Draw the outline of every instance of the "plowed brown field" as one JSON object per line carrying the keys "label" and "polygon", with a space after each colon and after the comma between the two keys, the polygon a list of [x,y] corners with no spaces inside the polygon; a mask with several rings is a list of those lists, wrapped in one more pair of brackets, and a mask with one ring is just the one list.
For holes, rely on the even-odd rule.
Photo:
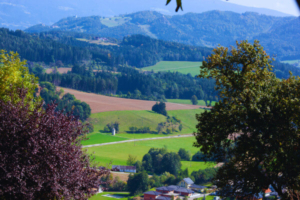
{"label": "plowed brown field", "polygon": [[[153,105],[157,102],[153,101],[139,100],[122,98],[103,96],[105,95],[98,95],[96,94],[83,92],[71,89],[65,88],[61,88],[66,92],[64,93],[69,93],[74,95],[76,98],[89,104],[92,110],[92,113],[104,112],[108,111],[131,110],[151,110]],[[169,110],[175,110],[192,109],[203,108],[206,106],[201,106],[184,104],[168,103],[167,101],[166,105],[166,109]],[[57,87],[58,91],[61,87]]]}

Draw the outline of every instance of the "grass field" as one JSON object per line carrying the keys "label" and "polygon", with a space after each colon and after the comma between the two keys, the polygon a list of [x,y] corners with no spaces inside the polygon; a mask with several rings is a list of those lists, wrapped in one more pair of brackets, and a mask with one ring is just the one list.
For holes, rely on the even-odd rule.
{"label": "grass field", "polygon": [[177,71],[181,73],[186,74],[190,73],[192,76],[199,75],[200,71],[200,68],[199,68],[202,64],[202,62],[197,62],[179,61],[160,61],[162,62],[158,62],[156,65],[143,68],[142,69],[146,71],[149,71],[154,70],[154,72],[163,71]]}
{"label": "grass field", "polygon": [[[173,103],[184,104],[192,105],[192,104],[191,100],[187,99],[167,99],[167,102]],[[207,105],[205,103],[204,100],[198,100],[198,104],[196,105],[205,106]],[[215,101],[212,101],[212,107],[215,103]]]}
{"label": "grass field", "polygon": [[[91,200],[127,200],[129,196],[129,192],[105,192],[97,194],[90,198],[88,199]],[[108,194],[121,196],[124,198],[117,198],[119,199],[108,197],[103,196]]]}
{"label": "grass field", "polygon": [[[166,117],[162,115],[155,113],[151,111],[116,111],[96,113],[92,114],[89,120],[89,122],[93,124],[94,128],[94,132],[87,135],[89,139],[81,143],[84,145],[97,144],[109,142],[120,141],[128,139],[136,139],[156,137],[160,137],[192,133],[196,130],[195,125],[196,127],[197,121],[195,115],[204,111],[203,109],[196,109],[192,110],[176,110],[168,111],[168,115],[178,117],[182,122],[183,126],[183,130],[180,132],[175,132],[171,134],[167,135],[163,134],[156,134],[156,128],[159,123],[166,121]],[[110,133],[103,133],[104,126],[108,123],[118,121],[120,124],[120,133],[112,137]],[[155,133],[151,134],[135,134],[127,133],[130,126],[140,127],[144,126],[148,126]]]}
{"label": "grass field", "polygon": [[[99,163],[99,165],[106,166],[110,163],[114,165],[125,165],[129,154],[137,157],[137,160],[142,160],[143,156],[148,152],[150,148],[160,148],[167,147],[168,151],[178,152],[179,148],[183,148],[187,150],[193,155],[198,151],[198,148],[192,146],[195,141],[195,137],[187,137],[185,138],[177,138],[157,140],[140,141],[102,146],[87,148],[88,153],[95,155],[95,161]],[[190,173],[195,170],[204,169],[213,166],[202,162],[196,162],[182,161],[182,169],[188,168]]]}

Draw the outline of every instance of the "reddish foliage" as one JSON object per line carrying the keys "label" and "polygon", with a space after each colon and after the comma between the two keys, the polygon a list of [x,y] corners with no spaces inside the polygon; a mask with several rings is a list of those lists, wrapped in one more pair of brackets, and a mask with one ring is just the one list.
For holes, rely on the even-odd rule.
{"label": "reddish foliage", "polygon": [[[86,199],[96,191],[91,188],[98,188],[100,183],[98,178],[105,173],[105,170],[98,171],[91,167],[89,157],[82,150],[78,137],[84,133],[81,123],[72,116],[68,116],[61,113],[55,112],[55,105],[51,105],[44,111],[40,105],[32,111],[22,101],[15,105],[9,102],[7,103],[0,101],[0,199]],[[24,97],[24,92],[20,92],[21,97]]]}

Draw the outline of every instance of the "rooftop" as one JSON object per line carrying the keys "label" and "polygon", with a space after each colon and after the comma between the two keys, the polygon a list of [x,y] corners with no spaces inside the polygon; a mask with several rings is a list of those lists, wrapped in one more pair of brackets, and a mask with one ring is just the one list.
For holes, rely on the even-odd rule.
{"label": "rooftop", "polygon": [[161,193],[156,191],[148,191],[143,194],[156,195],[161,195]]}
{"label": "rooftop", "polygon": [[208,188],[206,186],[202,186],[193,184],[191,186],[192,188],[203,189]]}
{"label": "rooftop", "polygon": [[194,184],[194,182],[188,177],[183,179],[187,184]]}

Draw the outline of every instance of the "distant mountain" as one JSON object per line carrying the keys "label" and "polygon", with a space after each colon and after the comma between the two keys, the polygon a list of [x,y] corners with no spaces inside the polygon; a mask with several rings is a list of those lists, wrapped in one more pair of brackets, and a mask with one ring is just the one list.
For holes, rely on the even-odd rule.
{"label": "distant mountain", "polygon": [[200,14],[190,13],[183,15],[168,16],[154,11],[144,11],[117,17],[107,18],[98,16],[86,17],[69,17],[58,21],[51,26],[39,25],[33,26],[24,31],[32,33],[56,30],[78,32],[120,39],[128,35],[141,34],[149,36],[158,39],[198,46],[214,47],[220,44],[224,46],[235,45],[235,41],[246,40],[252,41],[256,39],[260,40],[262,45],[264,46],[268,53],[276,55],[280,59],[291,59],[300,58],[300,29],[299,18],[293,17],[276,17],[258,14],[249,12],[242,14],[232,12],[214,11],[205,12]]}
{"label": "distant mountain", "polygon": [[187,0],[183,2],[183,6],[184,10],[177,13],[175,11],[175,1],[171,2],[171,5],[165,7],[165,0],[99,0],[63,0],[65,1],[57,0],[0,0],[0,26],[9,28],[14,30],[18,28],[22,30],[36,24],[41,24],[50,25],[59,20],[71,16],[77,16],[79,17],[95,15],[99,15],[107,17],[116,16],[123,14],[148,10],[157,11],[169,15],[182,15],[191,12],[196,13],[200,13],[213,10],[230,11],[238,13],[251,12],[256,12],[260,14],[275,16],[288,16],[288,14],[283,13],[269,9],[249,7],[243,6],[220,0]]}

